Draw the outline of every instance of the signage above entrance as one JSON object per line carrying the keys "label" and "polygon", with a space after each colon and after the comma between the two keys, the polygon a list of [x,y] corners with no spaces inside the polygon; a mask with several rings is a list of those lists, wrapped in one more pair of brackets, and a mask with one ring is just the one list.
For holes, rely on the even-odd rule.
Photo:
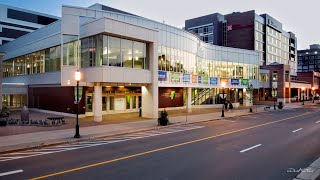
{"label": "signage above entrance", "polygon": [[233,79],[230,80],[231,85],[236,86],[240,85],[240,79],[231,78]]}

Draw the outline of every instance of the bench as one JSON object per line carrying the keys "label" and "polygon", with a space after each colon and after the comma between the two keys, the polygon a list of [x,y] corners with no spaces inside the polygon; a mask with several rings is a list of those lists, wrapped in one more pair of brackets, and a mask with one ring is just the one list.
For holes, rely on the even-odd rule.
{"label": "bench", "polygon": [[65,122],[64,117],[60,116],[56,116],[58,117],[50,117],[46,118],[51,122],[51,125],[54,125],[65,124]]}
{"label": "bench", "polygon": [[266,106],[265,108],[264,106],[264,110],[270,110],[271,107],[270,106]]}

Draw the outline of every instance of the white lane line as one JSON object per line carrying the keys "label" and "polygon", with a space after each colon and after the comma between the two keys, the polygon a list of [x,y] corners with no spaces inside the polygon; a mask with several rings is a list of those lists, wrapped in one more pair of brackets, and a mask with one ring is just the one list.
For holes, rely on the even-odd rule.
{"label": "white lane line", "polygon": [[86,148],[102,145],[115,143],[119,142],[128,141],[133,139],[137,139],[150,137],[155,136],[180,132],[196,129],[202,128],[206,126],[199,126],[191,127],[193,126],[188,127],[188,126],[183,129],[172,129],[168,131],[162,132],[161,133],[161,129],[157,130],[153,130],[145,133],[145,135],[132,137],[127,138],[126,135],[115,137],[106,138],[99,141],[91,141],[81,142],[85,144],[83,144],[79,143],[49,147],[41,149],[32,150],[26,151],[22,154],[17,153],[16,155],[21,155],[19,156],[10,156],[10,154],[4,155],[5,156],[0,156],[0,162],[3,162],[12,160],[25,158],[55,153],[68,151],[77,149],[81,149]]}
{"label": "white lane line", "polygon": [[245,149],[241,151],[240,152],[240,153],[244,153],[245,152],[253,149],[258,147],[262,145],[263,144],[259,144],[254,146],[253,146],[249,148]]}
{"label": "white lane line", "polygon": [[320,121],[315,122],[318,123],[320,123]]}
{"label": "white lane line", "polygon": [[299,131],[303,129],[304,128],[301,128],[297,129],[291,132],[293,132],[294,133]]}
{"label": "white lane line", "polygon": [[0,173],[0,177],[4,176],[18,173],[22,173],[24,171],[20,169],[21,170],[16,170],[3,173]]}

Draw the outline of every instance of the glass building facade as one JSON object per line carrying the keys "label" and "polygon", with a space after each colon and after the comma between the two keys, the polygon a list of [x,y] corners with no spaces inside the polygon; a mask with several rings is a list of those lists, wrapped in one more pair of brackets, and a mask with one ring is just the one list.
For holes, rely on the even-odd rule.
{"label": "glass building facade", "polygon": [[[80,67],[109,66],[144,69],[148,69],[147,48],[147,43],[135,41],[100,34],[95,36],[88,37],[80,40],[81,43],[80,48],[80,59],[81,57]],[[49,48],[15,58],[3,61],[3,76],[6,77],[34,74],[49,72],[61,71],[61,46],[54,46],[56,47]],[[77,65],[77,61],[79,54],[79,50],[78,41],[73,41],[63,45],[63,65],[69,66],[73,66]]]}

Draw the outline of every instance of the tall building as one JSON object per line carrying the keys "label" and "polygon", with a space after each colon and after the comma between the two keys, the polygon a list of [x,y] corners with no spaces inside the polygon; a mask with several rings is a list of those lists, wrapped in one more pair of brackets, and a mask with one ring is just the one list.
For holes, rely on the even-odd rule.
{"label": "tall building", "polygon": [[45,26],[58,20],[59,19],[58,17],[42,13],[32,11],[15,7],[0,4],[0,45],[4,44],[26,34],[34,31]]}
{"label": "tall building", "polygon": [[218,13],[214,13],[216,14],[212,14],[191,19],[185,21],[185,30],[186,30],[199,36],[200,39],[205,42],[208,43],[221,46],[227,46],[227,40],[226,21],[224,16]]}
{"label": "tall building", "polygon": [[[213,23],[213,29],[222,30],[212,34],[215,41],[207,41],[205,38],[205,42],[209,43],[238,48],[259,51],[260,55],[260,65],[268,65],[274,63],[284,64],[290,66],[290,75],[296,75],[296,54],[297,40],[294,33],[283,30],[282,23],[267,14],[257,15],[253,9],[252,11],[245,12],[236,12],[225,15],[218,14],[218,13],[187,20],[185,22],[185,29],[191,32],[196,33],[201,37],[203,37],[202,31],[193,31],[198,27],[202,27]],[[216,42],[225,42],[221,44]]]}
{"label": "tall building", "polygon": [[298,72],[311,72],[315,71],[316,72],[320,72],[320,45],[318,44],[312,44],[314,45],[310,45],[310,49],[300,50],[298,50]]}
{"label": "tall building", "polygon": [[220,107],[225,98],[236,106],[241,104],[248,105],[245,88],[251,83],[256,90],[259,85],[259,55],[257,51],[218,46],[205,43],[196,36],[184,30],[159,22],[138,16],[101,5],[95,5],[88,8],[69,6],[62,6],[62,15],[61,19],[36,31],[0,46],[0,52],[5,53],[0,59],[3,63],[3,103],[11,107],[20,107],[23,103],[32,108],[69,114],[75,114],[75,88],[76,82],[73,76],[78,69],[81,73],[80,90],[80,114],[87,116],[94,116],[95,121],[102,121],[102,114],[110,114],[132,112],[138,112],[141,107],[143,117],[158,117],[158,110],[186,108],[191,111],[193,107]]}

